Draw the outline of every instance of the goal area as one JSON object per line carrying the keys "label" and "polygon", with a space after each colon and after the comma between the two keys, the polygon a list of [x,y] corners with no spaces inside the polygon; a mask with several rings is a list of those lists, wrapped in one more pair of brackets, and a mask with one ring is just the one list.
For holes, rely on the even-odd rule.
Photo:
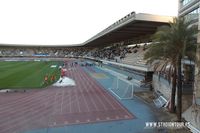
{"label": "goal area", "polygon": [[117,77],[113,79],[113,81],[110,88],[109,88],[112,93],[120,99],[131,99],[133,98],[134,88],[134,84],[128,80],[123,78]]}

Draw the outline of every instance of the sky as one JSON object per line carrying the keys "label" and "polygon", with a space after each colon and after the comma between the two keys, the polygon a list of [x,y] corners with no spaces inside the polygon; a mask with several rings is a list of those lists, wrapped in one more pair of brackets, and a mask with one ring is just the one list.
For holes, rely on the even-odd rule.
{"label": "sky", "polygon": [[178,0],[0,0],[0,44],[20,44],[43,45],[66,45],[79,44],[84,42],[101,31],[120,19],[133,11],[137,13],[145,13],[161,15],[173,16],[177,16],[178,10]]}

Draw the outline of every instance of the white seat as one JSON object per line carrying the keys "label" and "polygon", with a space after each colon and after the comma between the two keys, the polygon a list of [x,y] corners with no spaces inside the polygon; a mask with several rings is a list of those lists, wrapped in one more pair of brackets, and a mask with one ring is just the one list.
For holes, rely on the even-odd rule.
{"label": "white seat", "polygon": [[164,107],[164,106],[167,102],[167,101],[163,96],[159,96],[158,98],[153,100],[153,101],[157,108],[158,107],[159,108]]}

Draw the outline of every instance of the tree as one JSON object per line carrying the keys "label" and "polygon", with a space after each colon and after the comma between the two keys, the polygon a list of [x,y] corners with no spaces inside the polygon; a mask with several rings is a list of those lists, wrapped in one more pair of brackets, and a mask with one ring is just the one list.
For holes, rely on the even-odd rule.
{"label": "tree", "polygon": [[197,28],[193,26],[190,26],[190,23],[186,21],[182,18],[174,18],[172,23],[171,21],[169,25],[170,26],[163,26],[159,28],[157,32],[153,35],[152,39],[153,43],[145,54],[144,59],[146,59],[151,63],[156,60],[159,61],[164,61],[171,64],[172,68],[170,74],[172,73],[172,81],[171,102],[171,111],[174,112],[175,110],[175,101],[176,87],[177,89],[177,113],[178,121],[181,121],[182,105],[182,78],[181,61],[186,55],[188,59],[194,60],[195,54],[196,45],[194,45],[195,40],[195,35],[197,32]]}
{"label": "tree", "polygon": [[[199,85],[200,81],[200,45],[198,42],[197,47],[196,53],[195,68],[195,76],[194,89],[194,93],[195,99],[194,100],[196,100],[196,98],[198,98],[199,100],[200,96],[200,83]],[[192,103],[195,104],[196,104],[196,101],[195,101]]]}

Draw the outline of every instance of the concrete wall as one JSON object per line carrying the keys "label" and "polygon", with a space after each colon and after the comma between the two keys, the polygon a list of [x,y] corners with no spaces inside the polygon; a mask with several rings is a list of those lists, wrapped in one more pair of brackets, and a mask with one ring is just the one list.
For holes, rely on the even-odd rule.
{"label": "concrete wall", "polygon": [[186,110],[183,114],[183,119],[184,117],[186,121],[189,121],[192,126],[193,127],[190,127],[191,130],[195,130],[193,132],[195,133],[196,129],[199,130],[199,131],[196,132],[200,132],[200,111],[200,106],[196,105],[192,105],[191,107]]}
{"label": "concrete wall", "polygon": [[191,123],[191,127],[189,127],[193,133],[195,133],[200,132],[200,23],[198,26],[199,32],[197,36],[197,49],[196,54],[195,71],[195,80],[194,89],[195,99],[195,103],[183,113],[183,118],[185,118],[185,120],[190,122]]}
{"label": "concrete wall", "polygon": [[200,23],[199,21],[198,30],[199,32],[197,36],[197,46],[196,57],[195,72],[195,86],[194,86],[196,97],[196,101],[199,106],[200,106]]}

